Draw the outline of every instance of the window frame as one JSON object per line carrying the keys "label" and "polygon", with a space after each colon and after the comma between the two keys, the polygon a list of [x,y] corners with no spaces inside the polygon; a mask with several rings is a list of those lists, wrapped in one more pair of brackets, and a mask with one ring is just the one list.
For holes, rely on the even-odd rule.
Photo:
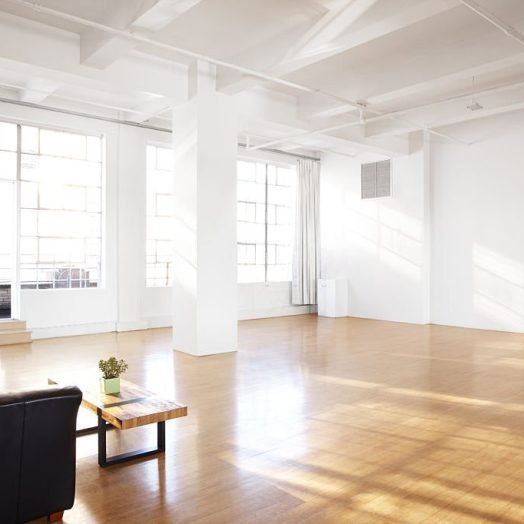
{"label": "window frame", "polygon": [[[167,274],[166,283],[161,285],[150,283],[160,280],[156,278],[152,279],[148,278],[148,266],[151,264],[155,265],[159,263],[158,261],[151,263],[147,260],[149,256],[148,249],[149,240],[158,241],[168,241],[172,244],[171,249],[173,253],[174,249],[174,239],[167,240],[157,239],[150,239],[148,235],[148,224],[151,217],[167,218],[174,221],[174,212],[170,215],[149,214],[148,203],[149,196],[148,192],[149,176],[148,151],[151,146],[156,150],[160,149],[172,151],[172,147],[169,143],[160,141],[148,140],[146,144],[145,187],[145,194],[146,198],[145,209],[145,238],[144,279],[143,281],[146,289],[159,289],[172,288],[174,281],[174,259],[170,261],[171,266],[168,270]],[[174,158],[172,158],[172,165],[170,170],[158,169],[157,157],[155,152],[155,166],[154,171],[173,172],[174,166]],[[169,196],[174,200],[174,188],[171,193],[155,193],[155,202],[158,195]],[[155,258],[157,252],[155,248]]]}
{"label": "window frame", "polygon": [[[62,291],[60,292],[96,290],[105,289],[106,285],[106,195],[107,188],[106,183],[106,135],[97,131],[74,129],[28,121],[19,121],[2,119],[2,122],[15,124],[17,128],[17,144],[16,148],[17,162],[16,175],[17,197],[16,207],[17,217],[17,235],[16,270],[18,275],[17,280],[22,292]],[[35,183],[22,178],[22,159],[23,155],[33,156],[94,163],[99,164],[100,168],[100,185],[95,187],[100,191],[100,211],[96,212],[78,209],[78,213],[100,214],[99,253],[98,278],[95,286],[61,287],[39,287],[39,281],[34,281],[35,286],[24,287],[24,282],[21,277],[22,263],[21,245],[22,237],[52,239],[73,239],[86,241],[88,237],[49,236],[39,237],[38,230],[35,236],[22,235],[21,222],[22,210],[47,211],[57,211],[76,212],[76,210],[61,209],[39,207],[39,194],[37,198],[38,203],[36,208],[22,207],[22,183]],[[42,154],[40,150],[40,136],[38,141],[39,147],[37,153],[23,151],[22,131],[23,127],[36,128],[40,134],[41,130],[72,135],[78,135],[85,138],[97,138],[100,142],[100,161],[87,160],[87,141],[86,144],[86,157],[82,159],[52,154]],[[73,187],[85,187],[65,182],[62,186]],[[74,280],[80,282],[86,279],[72,279],[68,277],[68,283]],[[36,257],[38,267],[39,249],[37,248]],[[86,270],[81,268],[69,268],[69,272],[73,269]],[[34,271],[38,272],[41,270],[37,267]],[[58,270],[68,268],[54,268]],[[57,279],[53,279],[54,284]]]}

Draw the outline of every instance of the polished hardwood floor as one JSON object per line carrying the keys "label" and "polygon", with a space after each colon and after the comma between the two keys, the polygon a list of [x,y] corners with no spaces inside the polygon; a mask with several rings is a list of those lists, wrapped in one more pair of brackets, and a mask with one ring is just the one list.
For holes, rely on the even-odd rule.
{"label": "polished hardwood floor", "polygon": [[[5,389],[46,384],[49,374],[97,374],[97,359],[114,355],[129,361],[127,379],[188,406],[188,416],[166,423],[166,456],[104,469],[97,466],[96,435],[78,438],[77,503],[64,517],[66,523],[163,523],[374,522],[415,523],[524,522],[524,335],[436,326],[422,326],[357,319],[333,319],[304,316],[240,322],[238,353],[196,358],[170,350],[170,330],[166,329],[34,341],[31,345],[0,348],[0,386]],[[155,439],[155,427],[109,432],[109,453],[119,452]]]}

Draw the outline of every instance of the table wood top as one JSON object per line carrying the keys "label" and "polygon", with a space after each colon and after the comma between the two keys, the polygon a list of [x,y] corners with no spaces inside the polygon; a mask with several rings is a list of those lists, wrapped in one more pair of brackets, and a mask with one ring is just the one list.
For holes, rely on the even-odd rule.
{"label": "table wood top", "polygon": [[[172,401],[161,397],[133,383],[120,379],[120,394],[105,394],[100,391],[99,383],[95,381],[75,383],[83,392],[82,405],[96,414],[100,409],[103,419],[119,429],[128,429],[152,423],[160,422],[185,416],[187,415],[187,407],[179,405]],[[47,380],[51,384],[66,384],[66,381],[53,379]]]}

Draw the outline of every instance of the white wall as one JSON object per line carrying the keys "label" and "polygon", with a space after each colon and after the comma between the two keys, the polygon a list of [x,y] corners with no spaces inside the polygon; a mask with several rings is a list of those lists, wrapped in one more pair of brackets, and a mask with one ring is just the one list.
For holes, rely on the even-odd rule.
{"label": "white wall", "polygon": [[434,144],[431,154],[433,223],[432,276],[432,318],[434,323],[520,332],[524,331],[524,170],[524,111],[513,115],[489,118],[469,125],[454,126],[453,133],[475,143],[469,146],[450,144]]}
{"label": "white wall", "polygon": [[360,160],[333,155],[324,155],[322,162],[321,193],[322,273],[323,278],[348,278],[350,290],[350,315],[387,320],[441,324],[484,329],[524,332],[524,171],[524,111],[507,116],[492,117],[451,127],[446,132],[473,143],[468,146],[432,139],[421,148],[421,135],[411,136],[412,154],[392,159],[393,197],[373,200],[360,200]]}
{"label": "white wall", "polygon": [[428,321],[428,298],[427,294],[429,263],[427,248],[428,239],[426,223],[428,219],[426,206],[427,174],[425,167],[423,143],[420,136],[411,136],[412,154],[392,159],[392,197],[361,200],[360,168],[361,162],[373,159],[359,157],[354,159],[333,154],[326,154],[322,156],[320,209],[321,223],[321,278],[336,279],[347,279],[349,283],[349,316],[408,322],[423,323]]}

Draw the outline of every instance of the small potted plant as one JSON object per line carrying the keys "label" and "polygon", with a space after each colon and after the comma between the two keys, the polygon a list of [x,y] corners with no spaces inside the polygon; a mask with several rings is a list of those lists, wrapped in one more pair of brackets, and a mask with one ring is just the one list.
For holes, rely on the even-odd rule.
{"label": "small potted plant", "polygon": [[120,375],[124,373],[128,368],[128,364],[123,360],[118,360],[114,357],[111,357],[107,360],[99,360],[99,368],[102,372],[102,378],[100,379],[101,387],[101,391],[106,394],[115,394],[120,392]]}

